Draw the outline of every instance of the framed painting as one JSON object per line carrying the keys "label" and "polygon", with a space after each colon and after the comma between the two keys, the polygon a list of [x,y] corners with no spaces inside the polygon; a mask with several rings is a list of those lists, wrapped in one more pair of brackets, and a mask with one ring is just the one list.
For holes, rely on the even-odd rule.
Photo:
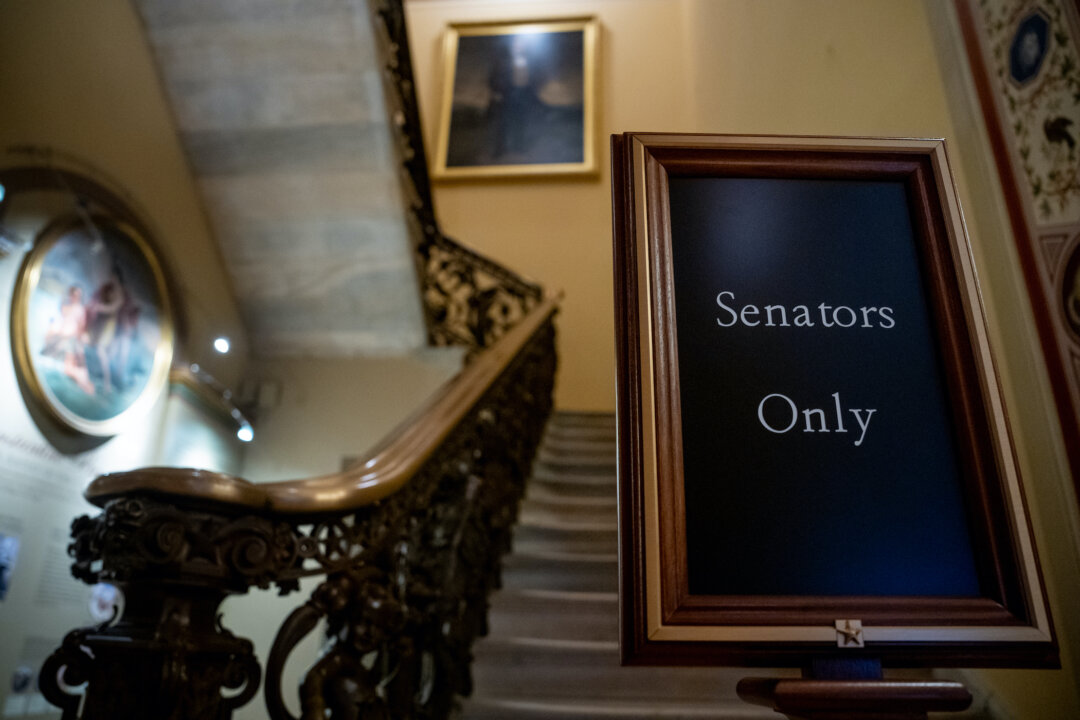
{"label": "framed painting", "polygon": [[173,353],[172,313],[164,273],[146,238],[132,226],[107,215],[70,214],[48,224],[23,262],[12,305],[12,340],[17,369],[32,398],[63,426],[87,435],[108,436],[120,432],[154,403],[165,384]]}
{"label": "framed painting", "polygon": [[625,664],[807,665],[819,659],[866,659],[888,666],[1055,666],[1057,649],[961,216],[942,140],[629,134],[612,139],[618,395],[621,646]]}
{"label": "framed painting", "polygon": [[571,18],[517,22],[452,24],[444,37],[444,83],[433,177],[443,179],[556,174],[587,174],[596,173],[596,72],[599,25],[594,18]]}

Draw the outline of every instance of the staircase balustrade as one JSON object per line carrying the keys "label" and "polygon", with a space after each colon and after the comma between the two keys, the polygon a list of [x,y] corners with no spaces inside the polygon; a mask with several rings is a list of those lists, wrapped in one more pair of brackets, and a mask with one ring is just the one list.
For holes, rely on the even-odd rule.
{"label": "staircase balustrade", "polygon": [[470,357],[502,335],[543,299],[543,289],[480,254],[457,243],[442,232],[434,212],[404,12],[402,0],[369,0],[369,7],[383,69],[383,85],[400,168],[399,179],[405,201],[430,343],[437,346],[460,345],[468,347]]}
{"label": "staircase balustrade", "polygon": [[373,453],[343,473],[289,482],[253,484],[235,477],[196,470],[150,468],[101,476],[88,487],[87,498],[104,509],[100,516],[76,518],[72,526],[73,573],[86,583],[111,582],[123,591],[123,613],[111,622],[71,632],[42,668],[42,693],[69,718],[122,718],[219,719],[251,700],[260,686],[260,667],[250,643],[223,628],[218,608],[226,596],[273,585],[283,594],[297,590],[300,576],[327,575],[308,601],[294,611],[281,627],[267,662],[265,696],[271,719],[291,718],[282,700],[281,671],[292,648],[325,617],[328,624],[329,648],[305,678],[300,695],[304,718],[445,718],[452,710],[455,696],[469,694],[472,640],[485,632],[488,593],[498,584],[501,555],[507,550],[525,480],[550,410],[555,364],[553,317],[556,302],[549,299],[463,370]]}
{"label": "staircase balustrade", "polygon": [[144,719],[225,720],[257,695],[263,674],[250,642],[224,628],[219,608],[226,597],[275,586],[282,595],[297,591],[301,576],[326,576],[310,597],[283,622],[267,660],[265,701],[272,720],[292,718],[283,700],[282,669],[295,645],[325,618],[329,632],[326,651],[305,676],[300,692],[302,718],[447,718],[458,696],[470,694],[471,642],[486,631],[487,596],[499,584],[500,558],[507,549],[525,482],[551,407],[556,358],[553,320],[558,302],[535,285],[446,237],[438,227],[432,202],[401,0],[370,0],[369,7],[376,30],[431,344],[467,346],[467,366],[376,448],[346,471],[317,478],[262,484],[202,470],[150,468],[101,476],[90,485],[85,496],[103,511],[95,517],[83,516],[72,523],[73,575],[86,583],[109,582],[122,590],[123,607],[110,622],[72,631],[41,669],[41,691],[69,720]]}

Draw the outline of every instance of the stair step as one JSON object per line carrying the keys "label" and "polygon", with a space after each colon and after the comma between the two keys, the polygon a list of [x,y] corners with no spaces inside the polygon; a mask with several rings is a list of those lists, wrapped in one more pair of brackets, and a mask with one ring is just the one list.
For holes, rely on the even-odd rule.
{"label": "stair step", "polygon": [[528,537],[515,535],[512,546],[514,551],[528,555],[544,555],[553,556],[566,554],[581,555],[606,555],[617,560],[618,545],[616,540],[610,536],[592,536],[575,533],[567,534],[561,534],[538,539],[534,537]]}
{"label": "stair step", "polygon": [[478,692],[492,697],[563,698],[584,698],[620,702],[635,700],[657,703],[678,700],[695,702],[738,702],[734,689],[740,678],[763,671],[740,668],[654,667],[624,667],[620,665],[617,641],[559,640],[514,637],[502,638],[489,637],[475,644],[474,681]]}
{"label": "stair step", "polygon": [[549,430],[544,439],[544,443],[583,442],[590,442],[601,443],[610,448],[613,456],[616,454],[617,436],[613,431],[599,430]]}
{"label": "stair step", "polygon": [[556,549],[551,549],[541,545],[531,545],[519,544],[515,549],[514,555],[523,563],[527,562],[574,563],[592,564],[617,563],[617,553],[604,551],[576,550],[566,548]]}
{"label": "stair step", "polygon": [[576,487],[585,490],[615,494],[617,476],[615,472],[606,473],[586,472],[564,472],[554,471],[548,467],[537,465],[534,470],[528,484],[540,484],[546,486],[563,488],[569,491]]}
{"label": "stair step", "polygon": [[552,473],[567,473],[575,475],[607,475],[614,478],[616,473],[616,457],[612,454],[608,454],[593,456],[583,456],[579,457],[554,454],[542,448],[538,452],[534,465],[534,470]]}
{"label": "stair step", "polygon": [[594,453],[568,452],[562,452],[556,449],[541,447],[536,456],[534,468],[538,470],[545,469],[552,469],[557,472],[576,472],[594,475],[606,472],[614,476],[616,472],[616,453],[607,451]]}
{"label": "stair step", "polygon": [[544,435],[544,439],[581,438],[591,438],[609,440],[614,440],[618,436],[614,420],[610,424],[602,423],[583,423],[579,424],[563,422],[555,420],[549,423]]}
{"label": "stair step", "polygon": [[551,455],[568,456],[584,456],[588,457],[603,456],[609,458],[615,458],[617,450],[615,438],[593,439],[583,439],[573,435],[567,435],[563,437],[557,438],[548,437],[543,441],[542,448]]}
{"label": "stair step", "polygon": [[554,700],[539,698],[508,698],[475,696],[464,701],[462,720],[623,720],[775,720],[778,716],[769,709],[740,702],[719,702],[695,703],[678,700],[668,700],[659,705],[646,701],[630,702],[595,701],[587,699]]}
{"label": "stair step", "polygon": [[614,482],[608,481],[593,483],[561,482],[554,480],[548,481],[535,478],[531,481],[531,488],[543,488],[552,494],[564,497],[580,497],[585,498],[592,497],[615,498],[616,491]]}
{"label": "stair step", "polygon": [[560,512],[536,506],[523,501],[519,517],[519,523],[523,526],[532,526],[554,530],[571,531],[617,531],[617,513],[596,513],[596,517],[568,517]]}
{"label": "stair step", "polygon": [[562,492],[561,488],[545,483],[531,483],[527,488],[525,498],[527,500],[556,507],[588,506],[593,507],[608,507],[613,508],[617,507],[617,499],[614,493],[608,492],[584,495]]}
{"label": "stair step", "polygon": [[616,524],[618,516],[614,498],[609,502],[596,503],[588,502],[560,501],[556,499],[534,499],[527,496],[521,505],[522,522],[542,517],[552,520],[561,519],[567,521],[580,521],[608,525]]}
{"label": "stair step", "polygon": [[613,426],[609,428],[601,427],[582,428],[578,427],[563,427],[549,426],[542,440],[544,444],[549,445],[566,446],[589,452],[593,452],[601,448],[613,450],[617,445],[618,435]]}
{"label": "stair step", "polygon": [[617,528],[592,528],[570,529],[551,527],[519,525],[514,530],[513,548],[522,547],[528,549],[546,549],[552,551],[572,551],[617,553]]}
{"label": "stair step", "polygon": [[614,555],[604,554],[536,553],[530,554],[515,552],[503,559],[502,586],[508,589],[541,589],[563,591],[608,592],[615,590],[618,586],[618,566]]}
{"label": "stair step", "polygon": [[615,428],[615,419],[613,414],[608,412],[566,411],[554,412],[549,421],[548,428],[567,428],[571,427],[594,428]]}
{"label": "stair step", "polygon": [[524,636],[542,639],[576,639],[594,641],[616,642],[618,638],[618,597],[616,592],[556,592],[547,590],[524,589],[520,590],[505,590],[493,596],[489,616],[490,637]]}

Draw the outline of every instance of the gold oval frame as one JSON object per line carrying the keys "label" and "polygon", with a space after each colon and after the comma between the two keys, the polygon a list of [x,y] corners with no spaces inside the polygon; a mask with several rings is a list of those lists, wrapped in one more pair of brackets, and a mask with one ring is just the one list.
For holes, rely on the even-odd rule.
{"label": "gold oval frame", "polygon": [[[174,347],[174,320],[170,293],[163,268],[149,240],[134,226],[110,215],[69,213],[54,219],[38,234],[33,248],[25,257],[16,282],[11,309],[11,339],[17,373],[35,402],[62,426],[86,435],[106,437],[118,434],[155,404],[166,384]],[[35,361],[35,349],[30,346],[30,316],[32,298],[40,283],[47,258],[58,242],[74,230],[87,227],[88,222],[100,229],[107,228],[113,232],[98,234],[118,246],[115,236],[124,237],[131,255],[146,265],[147,281],[156,295],[154,307],[158,317],[159,338],[152,352],[153,361],[145,383],[133,400],[114,415],[100,420],[84,417],[66,405],[51,389]]]}

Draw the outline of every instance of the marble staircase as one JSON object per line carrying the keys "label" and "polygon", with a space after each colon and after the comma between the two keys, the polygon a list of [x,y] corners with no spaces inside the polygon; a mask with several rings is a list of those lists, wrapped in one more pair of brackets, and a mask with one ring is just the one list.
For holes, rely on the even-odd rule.
{"label": "marble staircase", "polygon": [[474,695],[463,702],[462,720],[562,720],[663,718],[673,720],[763,719],[780,717],[767,709],[744,704],[735,696],[735,683],[748,673],[746,669],[620,667],[618,649],[618,580],[614,418],[609,414],[561,413],[553,415],[537,460],[515,534],[513,551],[504,562],[503,587],[492,599],[489,635],[474,646]]}

